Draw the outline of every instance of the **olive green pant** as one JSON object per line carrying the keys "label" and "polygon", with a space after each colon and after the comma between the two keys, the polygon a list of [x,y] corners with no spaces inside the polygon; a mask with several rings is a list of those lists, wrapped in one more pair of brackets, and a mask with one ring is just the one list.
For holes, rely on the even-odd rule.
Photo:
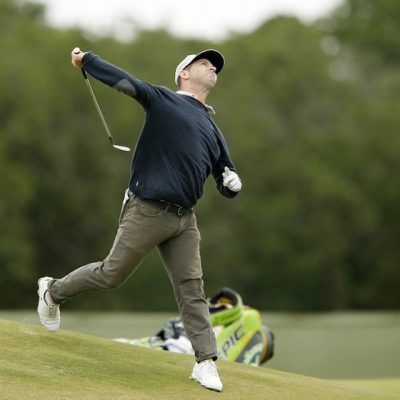
{"label": "olive green pant", "polygon": [[147,254],[156,246],[173,286],[175,296],[186,333],[192,344],[197,362],[211,358],[216,359],[217,354],[215,336],[210,324],[208,304],[204,294],[200,253],[200,234],[197,226],[195,213],[191,212],[180,216],[175,213],[163,210],[152,202],[132,196],[123,206],[121,213],[119,227],[112,248],[104,261],[91,263],[79,268],[62,278],[51,281],[49,287],[49,293],[56,303],[61,304],[80,294],[103,289],[109,289],[117,287],[133,274]]}

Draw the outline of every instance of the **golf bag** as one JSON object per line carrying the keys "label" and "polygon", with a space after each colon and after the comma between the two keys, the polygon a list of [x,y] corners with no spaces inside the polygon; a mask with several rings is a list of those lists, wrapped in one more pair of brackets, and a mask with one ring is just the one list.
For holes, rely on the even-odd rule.
{"label": "golf bag", "polygon": [[[216,295],[208,299],[211,322],[216,338],[219,359],[237,362],[258,367],[271,359],[274,353],[274,335],[266,325],[262,323],[259,312],[253,308],[243,305],[241,296],[233,290],[228,288],[222,288]],[[153,336],[136,339],[130,339],[118,338],[113,340],[129,344],[187,354],[194,354],[191,344],[185,333],[184,327],[180,318],[172,318],[167,320],[161,330]]]}

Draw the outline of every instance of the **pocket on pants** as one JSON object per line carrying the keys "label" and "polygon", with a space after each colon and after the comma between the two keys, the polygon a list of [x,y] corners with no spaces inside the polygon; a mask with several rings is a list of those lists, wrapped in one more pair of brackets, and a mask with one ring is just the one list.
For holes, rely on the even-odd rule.
{"label": "pocket on pants", "polygon": [[163,210],[158,206],[150,202],[143,199],[138,199],[136,203],[136,206],[139,213],[147,217],[156,217],[162,214]]}

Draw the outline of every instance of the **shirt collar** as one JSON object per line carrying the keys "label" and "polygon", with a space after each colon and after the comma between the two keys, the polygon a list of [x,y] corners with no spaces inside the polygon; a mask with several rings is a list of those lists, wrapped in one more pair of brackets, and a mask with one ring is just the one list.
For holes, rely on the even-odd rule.
{"label": "shirt collar", "polygon": [[[185,91],[180,90],[176,92],[176,93],[187,96],[197,99],[196,95],[195,95],[192,93]],[[215,111],[212,106],[208,105],[209,104],[204,104],[204,105],[207,110],[207,112],[209,112],[213,114],[216,114]]]}

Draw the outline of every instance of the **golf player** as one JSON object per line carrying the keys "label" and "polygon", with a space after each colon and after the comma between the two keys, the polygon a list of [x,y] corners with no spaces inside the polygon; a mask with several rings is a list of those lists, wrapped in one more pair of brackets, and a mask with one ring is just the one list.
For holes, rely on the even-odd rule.
{"label": "golf player", "polygon": [[187,56],[176,66],[175,79],[178,88],[176,92],[165,87],[152,85],[133,76],[90,52],[82,52],[76,47],[71,53],[72,63],[78,69],[82,68],[94,78],[136,100],[146,112],[145,122],[137,143],[131,166],[129,186],[124,199],[115,240],[107,257],[102,261],[87,264],[58,279],[43,277],[38,280],[38,312],[41,323],[50,331],[58,331],[60,324],[60,305],[80,294],[98,290],[115,288],[121,284],[136,270],[143,259],[153,248],[157,248],[172,284],[176,300],[185,330],[194,350],[196,362],[190,377],[206,388],[222,392],[223,387],[214,362],[217,358],[216,340],[210,322],[208,305],[204,294],[200,253],[200,236],[193,207],[203,194],[203,186],[207,177],[212,174],[218,191],[227,198],[234,198],[242,188],[242,184],[231,160],[224,137],[210,115],[215,112],[205,101],[217,82],[217,74],[224,68],[224,56],[213,48]]}

